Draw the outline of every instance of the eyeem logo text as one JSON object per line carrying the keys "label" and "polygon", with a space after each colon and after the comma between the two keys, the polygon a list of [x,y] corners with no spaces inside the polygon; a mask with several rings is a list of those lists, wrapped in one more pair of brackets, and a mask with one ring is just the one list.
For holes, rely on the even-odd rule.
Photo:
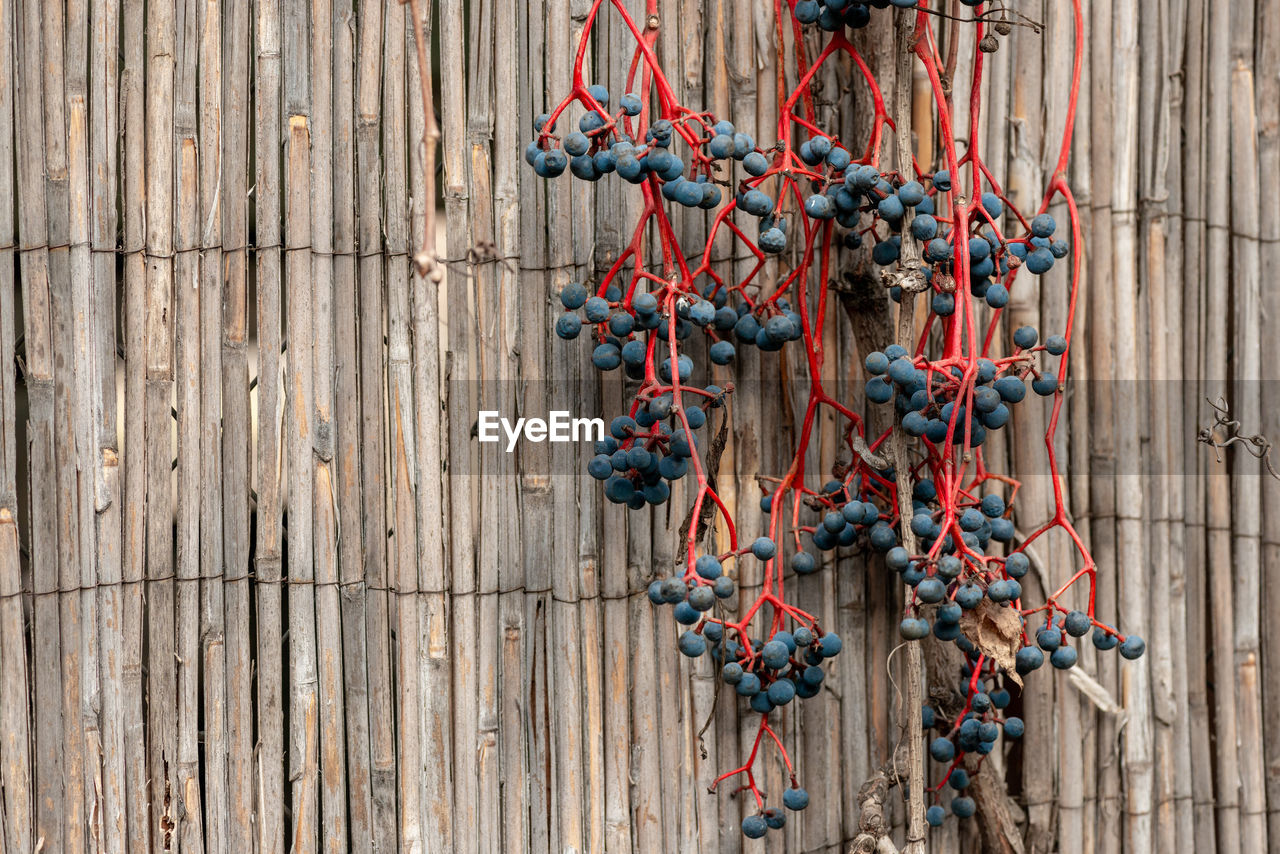
{"label": "eyeem logo text", "polygon": [[478,414],[478,440],[483,443],[500,442],[499,428],[506,438],[506,452],[511,453],[521,438],[534,443],[549,442],[578,442],[603,440],[605,433],[604,421],[600,418],[572,418],[568,411],[550,411],[548,419],[536,418],[517,418],[514,423],[492,410],[481,410]]}

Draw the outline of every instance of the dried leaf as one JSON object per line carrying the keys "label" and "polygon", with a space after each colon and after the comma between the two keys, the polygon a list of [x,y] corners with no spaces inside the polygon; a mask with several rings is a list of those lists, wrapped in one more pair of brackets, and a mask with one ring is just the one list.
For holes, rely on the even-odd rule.
{"label": "dried leaf", "polygon": [[964,612],[961,617],[960,626],[962,633],[983,654],[993,659],[1020,688],[1023,683],[1015,668],[1016,655],[1021,646],[1022,626],[1021,617],[1015,608],[1002,607],[984,599],[976,609]]}

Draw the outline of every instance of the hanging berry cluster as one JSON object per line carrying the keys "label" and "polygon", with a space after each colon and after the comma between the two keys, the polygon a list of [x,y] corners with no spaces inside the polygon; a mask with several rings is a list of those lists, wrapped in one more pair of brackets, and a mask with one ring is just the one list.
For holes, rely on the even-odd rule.
{"label": "hanging berry cluster", "polygon": [[[696,483],[690,519],[716,518],[725,528],[730,550],[722,554],[699,553],[699,525],[688,526],[681,574],[653,581],[647,593],[654,605],[672,605],[683,655],[713,658],[727,684],[761,717],[747,760],[714,780],[739,779],[758,807],[741,825],[752,839],[784,826],[787,814],[758,789],[754,766],[763,745],[776,747],[792,776],[780,806],[801,811],[810,800],[769,718],[775,708],[819,694],[826,660],[841,653],[841,638],[786,599],[784,567],[802,575],[818,570],[817,553],[860,543],[879,553],[910,589],[900,629],[903,639],[953,642],[964,656],[965,707],[950,719],[925,705],[921,724],[936,732],[928,751],[946,769],[925,817],[936,826],[946,817],[938,795],[945,784],[958,792],[949,809],[962,819],[975,813],[974,801],[963,795],[972,771],[1003,736],[1019,738],[1024,722],[1002,715],[1011,698],[1005,684],[1044,665],[1067,670],[1077,662],[1076,640],[1090,633],[1095,647],[1136,659],[1145,645],[1094,617],[1096,564],[1068,518],[1054,449],[1079,285],[1079,226],[1075,200],[1064,179],[1080,76],[1081,10],[1075,0],[1076,58],[1060,158],[1034,215],[1017,211],[980,157],[979,117],[983,57],[1016,14],[1000,5],[967,0],[972,56],[969,150],[958,156],[949,89],[943,85],[932,11],[924,0],[773,0],[781,61],[786,27],[793,30],[798,85],[781,92],[777,143],[764,149],[728,120],[680,104],[655,57],[657,0],[647,0],[650,27],[640,29],[619,0],[608,1],[637,42],[624,95],[583,80],[585,48],[605,0],[594,0],[576,55],[572,90],[549,115],[538,116],[524,157],[539,176],[599,181],[611,175],[637,186],[644,203],[630,240],[592,291],[578,282],[563,288],[556,334],[565,340],[591,334],[593,365],[605,372],[622,369],[637,385],[628,413],[615,418],[586,466],[610,501],[637,509],[669,500],[671,483],[691,474]],[[810,392],[788,470],[759,502],[767,521],[762,534],[746,543],[709,479],[698,434],[732,389],[694,381],[699,369],[682,342],[705,334],[711,363],[728,366],[741,345],[772,353],[792,343],[801,353]],[[914,350],[896,345],[866,355],[865,400],[892,408],[896,427],[871,437],[854,407],[833,397],[823,384],[821,343],[834,253],[868,248],[898,303],[926,292],[928,313]],[[941,159],[903,174],[883,163],[885,132],[895,128],[875,77],[846,34],[891,5],[914,17],[914,54],[931,80]],[[1012,410],[1028,397],[1051,404],[1045,442],[1057,513],[1021,539],[1012,522],[1018,481],[986,470],[982,449],[988,435],[1010,424]],[[860,148],[816,126],[810,87],[819,68],[842,53],[856,66],[874,105],[873,130]],[[1046,337],[1025,325],[997,343],[1010,293],[1071,258],[1069,309],[1064,330]],[[1074,543],[1078,570],[1039,606],[1024,602],[1021,580],[1033,566],[1026,547],[1058,528]],[[831,466],[836,476],[818,489],[806,484],[805,457],[823,407],[840,417],[851,464]],[[1000,660],[966,632],[966,617],[1013,621],[1020,649]],[[734,594],[735,563],[750,558],[764,564],[762,591],[734,617],[716,604]],[[876,455],[899,428],[909,450],[912,517],[899,513],[898,474]],[[684,246],[668,218],[668,204],[711,212],[705,244]],[[712,262],[711,247],[726,230],[756,261],[739,279]],[[811,62],[802,35],[810,25],[830,34]],[[782,255],[789,268],[772,282],[763,275],[767,258]],[[1064,233],[1046,209],[1060,197],[1071,219]],[[575,101],[586,110],[576,127],[562,127],[562,115]],[[1083,579],[1089,591],[1074,610],[1063,604]]]}

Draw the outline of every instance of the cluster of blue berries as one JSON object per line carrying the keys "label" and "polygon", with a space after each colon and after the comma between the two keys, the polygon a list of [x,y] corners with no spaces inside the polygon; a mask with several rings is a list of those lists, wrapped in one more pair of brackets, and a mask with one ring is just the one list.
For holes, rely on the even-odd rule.
{"label": "cluster of blue berries", "polygon": [[854,0],[797,0],[793,10],[795,18],[802,24],[816,24],[822,29],[828,32],[835,32],[846,26],[855,29],[867,26],[870,21],[870,9],[875,8],[887,8],[891,6],[902,8],[911,8],[916,6],[917,0],[869,0],[865,2],[854,2]]}
{"label": "cluster of blue berries", "polygon": [[[954,722],[948,722],[930,706],[923,706],[921,712],[922,728],[943,733],[930,741],[929,752],[934,761],[950,765],[943,782],[957,793],[950,803],[950,811],[959,818],[969,818],[976,812],[975,800],[962,793],[971,785],[971,775],[959,762],[967,752],[985,756],[993,750],[1002,731],[1007,739],[1020,738],[1025,730],[1022,719],[1014,716],[1001,718],[999,713],[1009,705],[1011,698],[1008,691],[995,685],[994,679],[975,685],[975,690],[970,693],[968,710]],[[944,806],[935,804],[926,811],[926,822],[935,828],[943,823],[946,813]],[[966,654],[965,672],[971,673],[974,662],[972,648]]]}
{"label": "cluster of blue berries", "polygon": [[702,555],[696,563],[697,577],[687,581],[675,575],[652,581],[646,591],[650,601],[656,605],[674,605],[674,619],[681,625],[694,627],[683,632],[678,642],[679,650],[688,657],[695,658],[705,653],[710,645],[716,655],[724,636],[723,623],[711,620],[703,620],[703,616],[712,609],[717,599],[727,599],[735,593],[735,585],[731,577],[725,574],[720,562],[714,555]]}
{"label": "cluster of blue berries", "polygon": [[[968,446],[977,447],[984,444],[988,430],[998,430],[1007,424],[1011,415],[1010,408],[1026,398],[1026,382],[1031,352],[1042,350],[1053,357],[1066,352],[1067,341],[1060,336],[1051,336],[1042,347],[1036,347],[1037,333],[1033,327],[1021,327],[1014,335],[1020,352],[1015,358],[998,362],[984,358],[977,360],[972,393],[972,408],[964,401],[955,400],[965,371],[959,366],[950,367],[949,375],[919,368],[904,348],[894,345],[867,355],[864,365],[871,377],[864,391],[868,400],[878,404],[893,402],[902,419],[902,429],[912,437],[923,437],[935,445],[945,442],[950,430],[952,443],[962,444],[968,435]],[[1031,387],[1038,396],[1051,396],[1058,389],[1058,377],[1046,370],[1033,372]]]}
{"label": "cluster of blue berries", "polygon": [[[590,296],[582,283],[573,282],[562,288],[560,300],[566,310],[555,323],[556,336],[566,340],[576,339],[585,324],[598,327],[598,342],[592,354],[593,366],[606,373],[622,366],[630,379],[642,379],[648,356],[648,341],[641,333],[654,332],[660,341],[668,341],[670,336],[668,316],[662,312],[657,297],[645,292],[635,294],[629,307],[623,304],[621,290],[615,285],[610,285],[603,296]],[[676,340],[685,340],[698,328],[724,336],[740,322],[739,312],[729,305],[724,289],[707,288],[705,298],[690,302],[687,298],[676,300]],[[668,384],[677,373],[682,383],[687,381],[693,370],[692,358],[681,354],[673,368],[669,358],[658,365],[659,378]],[[732,362],[736,353],[732,342],[719,337],[709,348],[708,357],[713,364],[726,365]]]}
{"label": "cluster of blue berries", "polygon": [[[670,496],[669,483],[682,479],[689,469],[689,459],[698,451],[697,438],[681,426],[675,427],[676,417],[673,412],[673,398],[668,392],[643,402],[637,407],[635,416],[619,416],[611,421],[609,435],[595,443],[593,456],[587,464],[588,473],[595,479],[603,481],[605,494],[609,501],[636,509],[664,503]],[[690,430],[700,429],[707,421],[706,408],[716,408],[723,405],[724,390],[712,385],[704,388],[706,407],[687,405],[683,410]]]}
{"label": "cluster of blue berries", "polygon": [[[849,487],[837,480],[831,480],[824,486],[822,493],[825,500],[822,506],[827,507],[820,521],[813,526],[812,541],[815,548],[822,551],[830,551],[839,546],[852,546],[862,537],[871,549],[884,554],[898,545],[898,535],[886,517],[882,518],[881,510],[875,502],[858,499],[860,481],[856,481]],[[817,570],[816,560],[811,553],[800,551],[791,556],[790,567],[798,574],[805,575]],[[876,473],[884,482],[892,482],[895,473],[890,469]],[[762,507],[767,507],[770,502],[762,502]]]}
{"label": "cluster of blue berries", "polygon": [[[678,131],[669,119],[658,119],[649,126],[641,143],[635,141],[615,124],[608,122],[598,109],[590,109],[579,121],[579,129],[565,136],[555,148],[549,114],[535,118],[534,129],[539,136],[526,146],[525,159],[540,177],[555,178],[567,170],[576,178],[594,183],[612,172],[632,184],[641,184],[652,176],[658,180],[664,199],[691,208],[714,209],[722,202],[723,191],[713,178],[709,162],[715,160],[743,160],[752,154],[762,157],[751,135],[735,131],[731,122],[723,120],[702,128],[697,140],[701,163],[696,163],[692,174],[686,177],[687,163],[671,148]],[[619,101],[620,113],[627,116],[639,116],[643,106],[639,95],[627,92]],[[608,88],[597,84],[588,87],[588,93],[600,107],[607,107],[609,100]]]}
{"label": "cluster of blue berries", "polygon": [[1078,659],[1077,650],[1070,645],[1070,638],[1080,638],[1092,631],[1091,639],[1094,647],[1100,651],[1107,651],[1118,647],[1121,656],[1128,660],[1134,660],[1142,656],[1146,649],[1144,639],[1135,635],[1128,635],[1122,640],[1114,628],[1096,622],[1083,611],[1073,610],[1059,616],[1036,632],[1034,642],[1021,648],[1016,655],[1016,669],[1019,674],[1027,674],[1043,666],[1045,653],[1049,653],[1049,662],[1056,669],[1066,670],[1074,666]]}

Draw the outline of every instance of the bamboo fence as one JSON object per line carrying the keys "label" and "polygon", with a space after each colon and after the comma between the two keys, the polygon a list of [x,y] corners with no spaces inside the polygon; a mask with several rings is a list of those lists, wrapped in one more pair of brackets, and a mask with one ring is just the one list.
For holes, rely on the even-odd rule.
{"label": "bamboo fence", "polygon": [[[903,740],[905,654],[894,655],[899,589],[853,552],[797,584],[799,603],[846,639],[821,698],[782,714],[780,726],[814,802],[767,843],[744,840],[737,827],[749,806],[708,782],[740,761],[755,726],[717,687],[707,663],[678,656],[673,625],[646,601],[647,582],[672,568],[687,495],[676,487],[670,506],[632,513],[604,502],[577,446],[527,445],[511,456],[480,449],[472,433],[478,410],[613,417],[625,399],[620,379],[594,373],[584,347],[555,340],[556,295],[566,283],[601,274],[621,249],[638,201],[616,183],[541,182],[520,158],[534,118],[562,96],[590,0],[478,0],[410,5],[349,0],[19,1],[0,5],[0,375],[0,852],[103,852],[845,852],[860,829],[858,790]],[[1132,664],[1086,651],[1072,674],[1036,673],[1016,700],[1028,733],[992,756],[980,777],[990,816],[930,831],[929,851],[1262,852],[1280,843],[1280,484],[1239,442],[1216,454],[1197,439],[1222,397],[1241,433],[1280,441],[1280,272],[1280,0],[1086,0],[1083,90],[1069,177],[1081,202],[1084,268],[1080,352],[1060,443],[1072,515],[1100,563],[1099,614],[1148,639],[1150,654]],[[778,115],[772,3],[662,0],[656,49],[681,100],[716,111],[767,145]],[[1015,28],[988,63],[983,122],[988,164],[1020,201],[1038,193],[1055,161],[1072,58],[1070,3],[1022,0],[1013,5],[1044,29]],[[758,525],[756,477],[780,465],[803,393],[786,361],[750,351],[716,380],[736,383],[719,488],[746,532]],[[1024,476],[1017,527],[1033,531],[1053,507],[1041,438],[1046,411],[1029,409],[988,450],[991,468]],[[831,382],[852,395],[866,350],[889,342],[890,316],[881,302],[830,318],[824,336]],[[818,117],[856,138],[868,120],[849,67],[822,70]],[[587,55],[596,80],[621,93],[632,42],[621,23],[606,16]],[[1066,280],[1055,275],[1013,301],[1010,320],[1059,332],[1066,316]],[[428,179],[414,26],[427,38],[441,137],[438,181]],[[892,17],[881,12],[858,42],[890,93],[895,72]],[[443,285],[414,272],[426,207],[440,204]],[[1045,539],[1027,588],[1056,587],[1074,572],[1066,543]],[[933,148],[927,110],[911,121],[922,162]],[[673,225],[689,238],[706,228],[703,213],[678,211]],[[830,458],[839,436],[826,422],[809,469]],[[907,812],[895,793],[888,814],[901,845]],[[761,786],[780,792],[784,769],[769,757]],[[727,268],[749,269],[726,241],[712,248]],[[762,583],[747,566],[741,589]]]}

